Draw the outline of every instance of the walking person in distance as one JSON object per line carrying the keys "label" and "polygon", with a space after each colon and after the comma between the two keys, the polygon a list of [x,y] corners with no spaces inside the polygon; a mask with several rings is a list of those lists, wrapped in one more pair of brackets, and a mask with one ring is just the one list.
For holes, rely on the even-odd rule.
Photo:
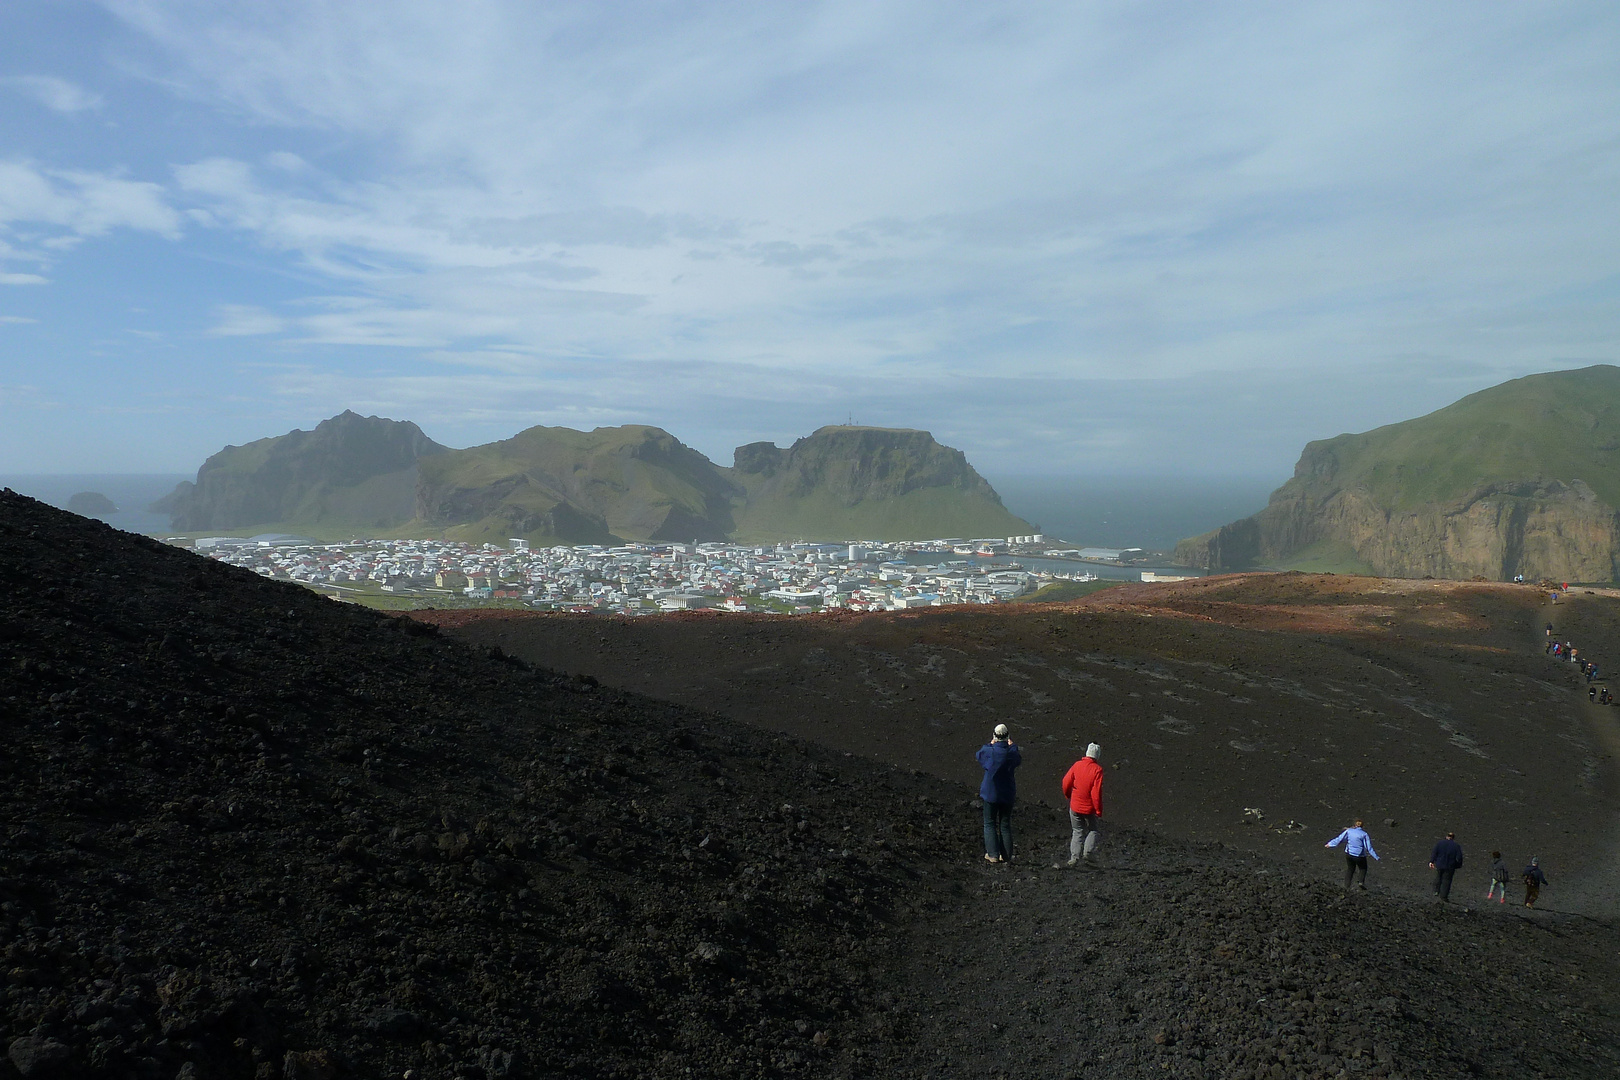
{"label": "walking person in distance", "polygon": [[1012,856],[1011,810],[1015,799],[1015,770],[1021,763],[1021,753],[1012,741],[1006,724],[998,724],[994,730],[993,738],[977,752],[976,758],[984,770],[980,791],[983,808],[985,859],[990,862],[1007,862]]}
{"label": "walking person in distance", "polygon": [[1499,904],[1505,903],[1507,892],[1507,886],[1510,876],[1508,867],[1500,851],[1492,851],[1492,857],[1491,882],[1488,888],[1487,901],[1495,897]]}
{"label": "walking person in distance", "polygon": [[1062,779],[1062,791],[1069,801],[1069,813],[1071,832],[1068,866],[1076,867],[1083,859],[1089,861],[1100,838],[1099,820],[1102,815],[1103,770],[1097,760],[1101,747],[1095,743],[1089,743],[1084,757],[1074,763]]}
{"label": "walking person in distance", "polygon": [[1539,866],[1539,858],[1534,856],[1522,874],[1526,892],[1524,906],[1528,908],[1533,908],[1542,886],[1549,884],[1548,880],[1544,873]]}
{"label": "walking person in distance", "polygon": [[1435,843],[1428,866],[1435,871],[1434,892],[1443,902],[1449,902],[1449,895],[1456,871],[1462,867],[1464,861],[1462,847],[1457,843],[1453,832],[1447,832],[1444,838]]}
{"label": "walking person in distance", "polygon": [[1324,846],[1328,848],[1335,848],[1341,843],[1345,844],[1346,864],[1344,886],[1346,890],[1351,888],[1353,878],[1359,877],[1359,889],[1365,890],[1369,855],[1374,861],[1379,859],[1360,818]]}

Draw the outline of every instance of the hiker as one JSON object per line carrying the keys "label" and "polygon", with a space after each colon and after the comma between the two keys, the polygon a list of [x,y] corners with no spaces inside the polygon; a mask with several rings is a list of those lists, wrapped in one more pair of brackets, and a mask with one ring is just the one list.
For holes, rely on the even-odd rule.
{"label": "hiker", "polygon": [[1368,866],[1368,856],[1375,860],[1380,860],[1360,819],[1356,819],[1354,824],[1324,846],[1328,848],[1337,847],[1341,842],[1345,843],[1346,870],[1344,889],[1351,889],[1353,878],[1359,875],[1359,888],[1365,892]]}
{"label": "hiker", "polygon": [[1487,902],[1495,896],[1499,904],[1505,903],[1509,878],[1509,869],[1500,851],[1492,851],[1492,860],[1491,879],[1487,894]]}
{"label": "hiker", "polygon": [[1097,743],[1089,743],[1083,758],[1075,762],[1063,777],[1062,792],[1068,798],[1071,832],[1068,867],[1076,867],[1083,859],[1089,861],[1100,838],[1098,826],[1102,811],[1103,769],[1097,760],[1101,748]]}
{"label": "hiker", "polygon": [[1597,699],[1598,687],[1589,685],[1588,694],[1589,698],[1589,702],[1596,702]]}
{"label": "hiker", "polygon": [[1550,883],[1539,866],[1539,857],[1532,857],[1530,865],[1526,867],[1523,873],[1523,881],[1526,889],[1524,907],[1533,908],[1535,902],[1538,898],[1541,887]]}
{"label": "hiker", "polygon": [[1587,679],[1589,683],[1597,680],[1599,669],[1597,664],[1591,663],[1588,668]]}
{"label": "hiker", "polygon": [[1612,694],[1608,688],[1604,687],[1600,692],[1599,697],[1599,704],[1607,706],[1612,704],[1613,700]]}
{"label": "hiker", "polygon": [[1021,763],[1021,753],[1011,739],[1008,727],[999,723],[994,730],[993,739],[977,752],[976,758],[986,772],[979,791],[983,805],[985,861],[998,863],[1009,861],[1012,856],[1011,812],[1015,797],[1015,783],[1014,772]]}
{"label": "hiker", "polygon": [[1550,642],[1554,631],[1554,627],[1552,623],[1548,622],[1545,628],[1546,637]]}
{"label": "hiker", "polygon": [[1454,832],[1448,831],[1443,839],[1437,841],[1431,853],[1429,865],[1436,873],[1433,892],[1444,902],[1449,902],[1449,895],[1455,873],[1464,863],[1462,847],[1456,842]]}

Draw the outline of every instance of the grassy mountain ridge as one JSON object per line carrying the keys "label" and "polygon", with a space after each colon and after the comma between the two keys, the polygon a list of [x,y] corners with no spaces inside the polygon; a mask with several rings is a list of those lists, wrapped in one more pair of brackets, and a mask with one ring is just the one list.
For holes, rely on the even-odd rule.
{"label": "grassy mountain ridge", "polygon": [[454,539],[503,540],[511,535],[572,542],[719,540],[730,531],[732,498],[739,493],[707,458],[657,427],[629,425],[583,432],[561,427],[533,427],[505,440],[447,454],[424,465],[416,496],[416,520],[425,524],[448,526]]}
{"label": "grassy mountain ridge", "polygon": [[1598,365],[1582,369],[1532,375],[1480,391],[1425,416],[1356,434],[1308,443],[1289,486],[1319,491],[1328,486],[1365,488],[1382,505],[1399,510],[1458,503],[1485,486],[1518,485],[1540,480],[1583,481],[1604,503],[1620,507],[1620,366]]}
{"label": "grassy mountain ridge", "polygon": [[956,449],[944,446],[923,430],[827,426],[783,449],[765,442],[737,448],[734,467],[723,468],[662,429],[641,424],[578,430],[537,425],[504,440],[455,451],[428,440],[415,425],[345,413],[315,428],[224,450],[208,459],[194,484],[183,484],[166,502],[178,530],[294,531],[325,539],[363,533],[502,543],[513,536],[539,543],[581,543],[866,538],[907,539],[946,536],[995,536],[1033,532],[1032,526],[1007,511],[994,490]]}
{"label": "grassy mountain ridge", "polygon": [[1186,564],[1226,570],[1261,565],[1370,571],[1390,576],[1487,577],[1502,579],[1520,574],[1589,581],[1615,579],[1620,553],[1620,367],[1599,365],[1581,369],[1532,375],[1480,391],[1425,416],[1372,430],[1313,442],[1305,447],[1292,478],[1276,491],[1261,513],[1178,544],[1177,558]]}

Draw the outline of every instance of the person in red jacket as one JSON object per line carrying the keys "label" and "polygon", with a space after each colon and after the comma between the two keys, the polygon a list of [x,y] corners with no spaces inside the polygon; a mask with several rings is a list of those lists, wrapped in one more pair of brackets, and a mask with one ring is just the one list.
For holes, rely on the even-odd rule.
{"label": "person in red jacket", "polygon": [[1087,746],[1086,755],[1072,766],[1062,780],[1062,792],[1069,799],[1071,828],[1070,855],[1067,865],[1073,867],[1090,858],[1099,839],[1098,823],[1102,813],[1102,795],[1103,769],[1096,759],[1100,752],[1100,746],[1094,742]]}

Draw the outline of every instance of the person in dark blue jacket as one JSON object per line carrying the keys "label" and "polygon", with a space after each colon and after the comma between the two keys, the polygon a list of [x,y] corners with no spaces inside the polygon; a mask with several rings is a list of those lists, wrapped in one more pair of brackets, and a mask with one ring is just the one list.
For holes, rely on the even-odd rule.
{"label": "person in dark blue jacket", "polygon": [[1007,862],[1012,856],[1011,810],[1015,799],[1015,783],[1014,772],[1021,763],[1021,753],[1012,741],[1006,724],[997,724],[992,740],[978,751],[976,757],[985,774],[981,783],[980,796],[983,803],[983,820],[985,859],[990,862]]}
{"label": "person in dark blue jacket", "polygon": [[1434,892],[1442,901],[1449,902],[1449,895],[1456,870],[1463,866],[1463,852],[1461,846],[1457,843],[1453,832],[1447,832],[1444,838],[1438,841],[1432,850],[1429,865],[1436,873],[1434,885]]}

